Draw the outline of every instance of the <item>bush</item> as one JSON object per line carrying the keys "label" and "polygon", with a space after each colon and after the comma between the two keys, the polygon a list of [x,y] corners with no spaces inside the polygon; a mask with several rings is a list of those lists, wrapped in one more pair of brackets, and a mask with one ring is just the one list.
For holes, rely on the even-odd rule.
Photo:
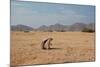
{"label": "bush", "polygon": [[53,30],[48,30],[48,32],[53,32]]}
{"label": "bush", "polygon": [[66,32],[66,30],[62,30],[59,32]]}
{"label": "bush", "polygon": [[94,30],[87,28],[85,28],[81,31],[84,32],[91,32],[89,33],[96,32]]}
{"label": "bush", "polygon": [[23,31],[27,33],[31,31]]}

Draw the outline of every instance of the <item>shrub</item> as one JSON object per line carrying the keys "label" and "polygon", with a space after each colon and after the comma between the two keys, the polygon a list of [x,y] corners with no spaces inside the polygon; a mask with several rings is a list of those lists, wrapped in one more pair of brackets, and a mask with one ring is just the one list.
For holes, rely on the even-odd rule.
{"label": "shrub", "polygon": [[89,33],[95,32],[93,29],[85,28],[81,31],[84,32],[91,32]]}
{"label": "shrub", "polygon": [[23,31],[27,33],[31,31]]}
{"label": "shrub", "polygon": [[53,30],[48,30],[48,32],[53,32]]}
{"label": "shrub", "polygon": [[66,32],[66,30],[62,30],[59,32]]}

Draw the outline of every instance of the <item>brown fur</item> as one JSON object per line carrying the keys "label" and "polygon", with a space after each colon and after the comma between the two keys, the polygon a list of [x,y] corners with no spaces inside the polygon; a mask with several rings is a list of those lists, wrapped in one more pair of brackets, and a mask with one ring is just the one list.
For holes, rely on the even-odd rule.
{"label": "brown fur", "polygon": [[50,49],[51,44],[52,46],[51,40],[52,42],[53,38],[48,38],[44,40],[43,40],[41,44],[42,49]]}

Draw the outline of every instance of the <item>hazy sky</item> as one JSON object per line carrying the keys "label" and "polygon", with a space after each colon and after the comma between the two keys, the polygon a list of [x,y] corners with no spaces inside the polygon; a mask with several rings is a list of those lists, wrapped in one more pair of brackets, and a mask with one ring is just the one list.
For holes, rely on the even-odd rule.
{"label": "hazy sky", "polygon": [[95,22],[95,7],[93,6],[86,5],[84,6],[80,5],[64,4],[60,4],[46,3],[34,2],[22,1],[24,2],[20,1],[11,1],[11,25],[22,24],[34,27],[38,27],[42,25],[50,25],[58,23],[66,25],[72,24],[78,22],[85,23],[89,23],[93,22],[91,23]]}

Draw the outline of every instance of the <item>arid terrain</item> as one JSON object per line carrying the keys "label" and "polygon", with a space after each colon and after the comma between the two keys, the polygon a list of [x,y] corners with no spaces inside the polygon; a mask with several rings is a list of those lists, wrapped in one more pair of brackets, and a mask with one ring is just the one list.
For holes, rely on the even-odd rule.
{"label": "arid terrain", "polygon": [[[94,61],[95,59],[95,33],[73,32],[20,32],[16,31],[18,32],[11,32],[11,65],[25,65],[44,64],[61,63],[80,62],[89,61]],[[41,49],[41,43],[43,39],[48,38],[48,37],[52,37],[53,39],[52,44],[54,45],[50,46],[53,48],[49,50],[45,50]]]}

